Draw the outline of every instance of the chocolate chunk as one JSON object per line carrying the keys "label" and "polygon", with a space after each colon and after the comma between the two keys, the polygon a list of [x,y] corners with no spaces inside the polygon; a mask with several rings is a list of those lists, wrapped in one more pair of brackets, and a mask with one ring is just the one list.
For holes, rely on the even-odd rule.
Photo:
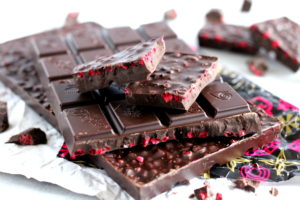
{"label": "chocolate chunk", "polygon": [[252,2],[252,0],[244,0],[243,3],[241,10],[243,12],[249,12],[251,8]]}
{"label": "chocolate chunk", "polygon": [[248,60],[247,63],[249,69],[254,75],[259,76],[264,76],[269,67],[268,66],[267,61],[265,57],[257,56],[259,57],[255,57]]}
{"label": "chocolate chunk", "polygon": [[6,143],[14,143],[18,145],[33,145],[46,144],[47,142],[47,138],[45,132],[38,128],[30,128],[26,130],[25,130],[18,134],[11,137]]}
{"label": "chocolate chunk", "polygon": [[271,195],[275,197],[279,194],[277,193],[279,193],[277,188],[273,187],[272,187],[269,192],[270,192]]}
{"label": "chocolate chunk", "polygon": [[0,101],[0,133],[3,132],[8,129],[9,125],[8,118],[7,107],[7,103],[2,101]]}
{"label": "chocolate chunk", "polygon": [[95,60],[85,64],[80,65],[74,68],[73,72],[74,72],[73,76],[77,86],[80,92],[85,92],[97,89],[108,87],[111,82],[113,81],[119,84],[131,82],[146,79],[149,74],[155,70],[157,65],[161,59],[165,51],[165,44],[163,39],[161,38],[155,40],[144,42],[108,57],[100,57]]}
{"label": "chocolate chunk", "polygon": [[300,26],[296,23],[286,17],[275,19],[262,22],[251,26],[252,36],[255,43],[258,47],[262,47],[269,51],[274,51],[277,59],[293,71],[295,72],[299,69],[300,65],[300,50],[299,46],[300,36]]}
{"label": "chocolate chunk", "polygon": [[164,15],[164,19],[167,20],[172,20],[176,19],[177,15],[176,11],[173,9],[166,11]]}
{"label": "chocolate chunk", "polygon": [[69,27],[73,26],[77,24],[78,24],[78,19],[79,13],[75,12],[71,12],[73,13],[69,13],[66,18],[65,23],[65,25],[63,26]]}
{"label": "chocolate chunk", "polygon": [[126,97],[129,103],[140,105],[154,106],[159,107],[171,108],[183,110],[188,110],[194,102],[203,88],[208,84],[214,80],[218,72],[217,57],[212,57],[189,54],[171,53],[165,55],[154,73],[146,80],[129,84],[126,91]]}
{"label": "chocolate chunk", "polygon": [[223,14],[221,10],[217,9],[213,9],[211,10],[206,14],[206,18],[207,22],[215,24],[222,24],[223,22]]}
{"label": "chocolate chunk", "polygon": [[256,54],[258,50],[251,37],[250,31],[247,27],[225,24],[216,24],[208,23],[199,31],[198,36],[198,41],[200,46],[204,46],[214,48],[221,49],[225,49],[241,53]]}
{"label": "chocolate chunk", "polygon": [[210,184],[206,185],[198,189],[194,190],[195,197],[199,200],[205,200],[214,196],[214,194],[212,190],[210,185],[208,185]]}
{"label": "chocolate chunk", "polygon": [[238,179],[233,180],[233,183],[236,185],[233,187],[240,189],[242,189],[249,192],[255,192],[256,188],[260,185],[260,181],[249,179],[242,178],[238,178]]}

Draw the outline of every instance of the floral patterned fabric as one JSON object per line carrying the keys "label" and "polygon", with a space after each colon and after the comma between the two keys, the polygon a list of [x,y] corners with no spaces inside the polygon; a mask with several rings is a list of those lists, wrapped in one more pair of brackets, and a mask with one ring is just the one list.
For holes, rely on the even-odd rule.
{"label": "floral patterned fabric", "polygon": [[[269,115],[276,117],[285,125],[278,139],[258,149],[250,149],[241,157],[233,160],[222,166],[216,166],[212,168],[209,174],[205,174],[205,177],[220,177],[235,178],[242,177],[264,181],[281,181],[286,180],[300,173],[300,113],[298,108],[279,98],[261,88],[252,82],[246,79],[242,76],[227,70],[223,70],[221,73],[224,81],[229,83],[242,96],[249,101],[264,109]],[[88,156],[70,156],[67,149],[66,145],[63,145],[58,155],[59,157],[63,157],[76,163],[93,167],[95,166],[89,163]]]}

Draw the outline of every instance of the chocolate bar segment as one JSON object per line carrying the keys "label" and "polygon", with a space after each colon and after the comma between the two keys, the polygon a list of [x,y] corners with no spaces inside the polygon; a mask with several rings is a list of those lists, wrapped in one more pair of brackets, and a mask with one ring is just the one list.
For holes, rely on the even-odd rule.
{"label": "chocolate bar segment", "polygon": [[9,125],[8,120],[7,105],[7,103],[2,101],[0,101],[0,133],[8,129]]}
{"label": "chocolate bar segment", "polygon": [[152,106],[170,108],[184,110],[188,110],[194,102],[203,88],[215,79],[218,72],[218,67],[217,58],[215,57],[202,56],[193,54],[169,53],[164,56],[156,71],[152,74],[148,80],[140,81],[129,84],[126,90],[126,98],[129,103],[140,105]]}
{"label": "chocolate bar segment", "polygon": [[214,48],[221,49],[225,49],[237,52],[251,54],[256,54],[258,50],[253,41],[251,37],[250,30],[246,27],[234,25],[224,24],[218,24],[208,23],[199,31],[198,36],[198,41],[200,46],[204,46]]}
{"label": "chocolate bar segment", "polygon": [[290,69],[295,72],[299,69],[300,65],[300,50],[299,46],[300,38],[300,26],[296,23],[286,17],[270,20],[256,24],[252,25],[251,28],[252,36],[254,41],[257,46],[262,47],[269,51],[274,51],[276,54],[276,58]]}
{"label": "chocolate bar segment", "polygon": [[211,140],[205,140],[197,138],[178,141],[169,141],[165,143],[161,143],[156,145],[151,145],[145,148],[141,147],[137,147],[113,151],[100,156],[91,157],[96,165],[104,168],[107,172],[116,182],[137,200],[149,199],[161,193],[170,189],[176,184],[198,176],[210,170],[213,165],[217,164],[221,165],[241,155],[251,147],[259,147],[275,139],[278,135],[282,125],[276,119],[269,116],[263,111],[253,107],[253,111],[259,114],[263,131],[247,138],[244,138],[233,143],[228,139],[224,138]]}
{"label": "chocolate bar segment", "polygon": [[116,28],[108,29],[107,31],[108,35],[115,47],[131,44],[132,45],[136,44],[141,42],[142,40],[141,36],[139,36],[137,32],[133,30],[129,27],[118,27]]}
{"label": "chocolate bar segment", "polygon": [[55,35],[46,35],[42,38],[38,37],[34,40],[34,47],[37,54],[40,57],[48,56],[56,54],[62,54],[66,53],[67,48],[66,48],[65,44],[59,36]]}
{"label": "chocolate bar segment", "polygon": [[142,43],[115,54],[109,57],[100,57],[95,60],[85,64],[80,65],[74,68],[74,72],[73,76],[78,88],[81,93],[97,89],[108,87],[111,82],[114,81],[119,84],[131,82],[138,80],[142,80],[147,78],[147,76],[155,70],[157,65],[161,59],[165,51],[165,45],[163,40],[164,39],[160,38],[158,39]]}

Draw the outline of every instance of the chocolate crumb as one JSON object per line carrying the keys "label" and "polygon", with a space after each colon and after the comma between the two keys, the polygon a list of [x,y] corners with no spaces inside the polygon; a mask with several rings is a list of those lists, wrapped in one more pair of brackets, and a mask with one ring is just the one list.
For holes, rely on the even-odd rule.
{"label": "chocolate crumb", "polygon": [[66,18],[65,22],[65,26],[68,27],[73,26],[77,24],[78,24],[78,19],[79,13],[77,12],[71,12],[73,13],[69,13]]}
{"label": "chocolate crumb", "polygon": [[46,144],[47,142],[47,138],[45,132],[38,128],[30,128],[26,130],[25,130],[18,134],[11,137],[6,143],[14,143],[20,145],[31,145]]}
{"label": "chocolate crumb", "polygon": [[195,197],[195,194],[191,194],[189,197],[190,199],[191,197],[191,199]]}
{"label": "chocolate crumb", "polygon": [[8,129],[9,125],[8,120],[7,107],[7,103],[2,101],[0,101],[0,133],[3,132]]}
{"label": "chocolate crumb", "polygon": [[195,197],[199,200],[206,200],[206,199],[214,196],[214,192],[213,192],[209,183],[207,182],[205,182],[203,187],[202,187],[198,189],[194,190]]}
{"label": "chocolate crumb", "polygon": [[252,2],[251,0],[244,0],[241,10],[243,12],[249,12],[251,8]]}
{"label": "chocolate crumb", "polygon": [[222,24],[223,22],[223,14],[221,10],[217,9],[213,9],[211,10],[206,14],[206,18],[207,22],[215,24]]}
{"label": "chocolate crumb", "polygon": [[182,180],[184,181],[177,182],[176,185],[189,185],[190,184],[189,180]]}
{"label": "chocolate crumb", "polygon": [[266,58],[261,56],[257,56],[257,57],[252,58],[247,61],[247,64],[249,69],[253,74],[257,76],[261,76],[265,75],[265,74],[267,71],[269,67],[268,68],[267,60]]}
{"label": "chocolate crumb", "polygon": [[278,194],[278,189],[274,187],[272,187],[269,192],[270,192],[270,194],[276,197]]}
{"label": "chocolate crumb", "polygon": [[249,179],[241,178],[237,178],[239,179],[233,180],[233,183],[236,185],[233,187],[240,189],[250,192],[255,192],[256,188],[259,186],[260,182],[260,181]]}
{"label": "chocolate crumb", "polygon": [[167,20],[173,20],[177,18],[177,14],[175,10],[173,9],[166,11],[164,15],[164,19]]}

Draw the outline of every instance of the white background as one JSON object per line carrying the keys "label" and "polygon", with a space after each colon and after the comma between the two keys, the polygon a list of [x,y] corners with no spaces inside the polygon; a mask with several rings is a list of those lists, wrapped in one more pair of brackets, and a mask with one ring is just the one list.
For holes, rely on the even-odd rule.
{"label": "white background", "polygon": [[[71,1],[67,0],[37,1],[30,0],[22,1],[10,0],[8,1],[0,0],[0,41],[1,43],[9,40],[54,28],[60,27],[64,23],[65,17],[69,12],[80,12],[80,22],[93,21],[107,27],[123,26],[127,25],[135,28],[142,24],[162,20],[165,11],[171,9],[175,9],[178,15],[177,19],[170,22],[170,25],[181,38],[191,45],[196,45],[196,36],[198,31],[204,23],[204,17],[208,10],[212,8],[218,8],[223,10],[226,22],[231,24],[248,25],[264,20],[285,16],[289,17],[300,24],[299,1],[293,0],[253,0],[253,4],[250,13],[241,13],[240,10],[243,0],[200,0],[172,1],[162,0],[158,1],[154,0],[142,1],[143,0],[122,1],[108,0],[104,1],[100,0]],[[300,107],[300,97],[299,93],[300,79],[300,72],[296,73],[292,72],[282,65],[273,60],[270,60],[270,69],[265,77],[257,77],[248,72],[245,62],[250,56],[236,54],[203,48],[204,53],[220,57],[220,62],[227,67],[243,74],[254,82],[296,106]],[[1,195],[0,199],[57,199],[95,199],[70,192],[51,184],[38,182],[33,180],[28,180],[21,176],[17,176],[0,173],[0,191]]]}

